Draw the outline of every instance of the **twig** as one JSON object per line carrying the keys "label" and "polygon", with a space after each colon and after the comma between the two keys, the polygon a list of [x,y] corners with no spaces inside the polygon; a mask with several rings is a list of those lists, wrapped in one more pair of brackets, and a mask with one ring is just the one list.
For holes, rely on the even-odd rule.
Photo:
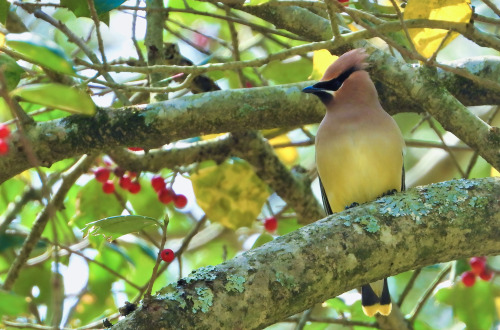
{"label": "twig", "polygon": [[445,141],[444,138],[439,130],[435,125],[431,117],[430,119],[429,117],[428,122],[431,128],[432,128],[443,144],[445,148],[444,148],[449,154],[454,164],[460,173],[463,178],[465,175],[459,163],[454,154],[448,146]]}
{"label": "twig", "polygon": [[[137,17],[137,11],[134,11],[132,22],[132,30],[131,37],[138,56],[139,60],[141,63],[145,63],[146,62],[141,50],[137,41],[136,35]],[[140,0],[136,0],[136,6],[138,6],[140,2]]]}
{"label": "twig", "polygon": [[108,272],[114,276],[123,280],[127,283],[132,287],[138,290],[142,289],[141,288],[141,287],[132,282],[125,277],[120,274],[112,269],[108,266],[94,259],[90,258],[86,256],[81,252],[75,250],[70,247],[62,245],[60,245],[60,248],[65,250],[71,253],[71,254],[75,254],[85,259],[87,262],[96,264],[98,266],[104,269]]}
{"label": "twig", "polygon": [[[232,45],[233,53],[233,57],[234,61],[240,61],[241,59],[239,50],[239,46],[238,35],[234,22],[230,21],[228,21],[228,25],[230,33]],[[240,67],[237,71],[241,87],[245,86],[245,78],[244,76],[241,68]],[[230,17],[231,10],[232,9],[228,8],[226,10],[226,15]]]}
{"label": "twig", "polygon": [[417,268],[419,269],[414,270],[410,279],[406,285],[404,290],[399,298],[398,302],[397,300],[397,305],[399,305],[401,307],[406,297],[412,288],[417,278],[421,272],[422,270],[422,268]]}
{"label": "twig", "polygon": [[302,330],[305,326],[307,322],[308,322],[312,312],[313,308],[311,308],[303,312],[295,328],[295,330]]}
{"label": "twig", "polygon": [[390,0],[395,10],[400,22],[406,37],[409,43],[412,50],[412,51],[416,51],[415,46],[412,39],[410,35],[407,27],[404,20],[403,14],[402,14],[398,5],[395,0]]}
{"label": "twig", "polygon": [[95,5],[93,0],[87,0],[87,3],[90,11],[91,17],[93,20],[95,25],[96,35],[97,37],[99,50],[101,54],[102,60],[103,65],[106,66],[107,64],[107,60],[105,55],[105,51],[102,36],[100,30],[100,21],[96,10]]}
{"label": "twig", "polygon": [[339,28],[340,23],[338,18],[337,15],[337,11],[331,0],[324,0],[329,17],[333,36],[335,40],[339,41],[340,38],[341,40],[341,36]]}
{"label": "twig", "polygon": [[[336,319],[325,317],[316,317],[312,316],[308,318],[310,322],[322,323],[333,324],[338,324],[352,327],[357,326],[374,328],[378,328],[378,327],[377,323],[364,322],[360,321],[354,321],[346,319]],[[291,317],[281,322],[295,322],[293,323],[299,322],[300,318],[301,317],[295,316]]]}
{"label": "twig", "polygon": [[62,175],[62,184],[47,205],[39,215],[35,221],[27,238],[23,244],[21,250],[9,269],[3,285],[3,289],[9,291],[13,286],[21,269],[28,259],[32,251],[39,239],[49,219],[53,216],[53,212],[60,207],[67,193],[74,183],[82,174],[86,172],[96,158],[96,154],[91,156],[83,155],[75,165]]}
{"label": "twig", "polygon": [[500,16],[500,10],[492,1],[488,0],[481,0],[498,16]]}
{"label": "twig", "polygon": [[[51,16],[38,9],[33,9],[36,8],[30,5],[32,4],[22,3],[17,4],[30,13],[32,13],[35,17],[45,21],[56,28],[69,38],[68,40],[76,44],[94,64],[96,64],[100,67],[99,71],[107,82],[113,83],[115,81],[113,79],[106,69],[107,68],[102,67],[101,63],[97,57],[87,46],[83,40],[76,35],[63,23],[55,19]],[[124,105],[129,105],[130,103],[128,99],[119,91],[115,91],[115,93],[120,100]]]}
{"label": "twig", "polygon": [[155,281],[158,275],[158,269],[162,259],[161,260],[161,256],[163,249],[164,249],[167,237],[167,229],[169,221],[168,215],[167,213],[163,222],[162,229],[162,238],[155,265],[153,269],[151,277],[147,285],[147,288],[144,297],[145,301],[151,297],[152,288]]}
{"label": "twig", "polygon": [[416,318],[426,302],[433,292],[436,287],[437,287],[444,277],[448,274],[451,269],[451,264],[448,264],[438,275],[417,303],[415,308],[408,319],[411,324],[415,322]]}

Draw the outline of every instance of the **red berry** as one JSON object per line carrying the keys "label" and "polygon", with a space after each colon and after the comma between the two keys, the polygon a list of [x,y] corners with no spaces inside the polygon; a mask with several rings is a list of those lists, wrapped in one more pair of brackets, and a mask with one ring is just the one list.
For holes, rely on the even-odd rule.
{"label": "red berry", "polygon": [[109,181],[104,182],[102,188],[104,192],[104,193],[109,194],[113,193],[115,191],[115,187],[113,182],[111,180],[107,180]]}
{"label": "red berry", "polygon": [[128,188],[129,192],[133,194],[137,194],[141,190],[141,186],[139,182],[137,181],[132,181],[129,186]]}
{"label": "red berry", "polygon": [[170,249],[165,249],[161,251],[161,259],[166,262],[170,262],[174,260],[175,256],[174,252]]}
{"label": "red berry", "polygon": [[159,191],[158,192],[158,198],[162,204],[168,204],[174,200],[174,193],[171,189],[165,188],[164,188]]}
{"label": "red berry", "polygon": [[269,232],[274,232],[277,228],[278,225],[277,220],[275,217],[272,217],[265,219],[264,224],[265,229]]}
{"label": "red berry", "polygon": [[338,0],[338,2],[343,3],[345,3],[349,1],[350,0]]}
{"label": "red berry", "polygon": [[119,167],[116,167],[113,172],[114,172],[114,173],[117,177],[121,177],[120,178],[124,176],[125,172],[125,170]]}
{"label": "red berry", "polygon": [[474,257],[469,260],[469,261],[472,271],[475,275],[479,275],[480,274],[485,270],[486,262],[486,258],[482,257]]}
{"label": "red berry", "polygon": [[131,151],[142,151],[143,149],[144,148],[136,147],[129,147],[128,149]]}
{"label": "red berry", "polygon": [[156,192],[158,192],[165,188],[165,183],[164,179],[160,176],[154,176],[151,180],[152,187],[153,187]]}
{"label": "red berry", "polygon": [[95,177],[98,182],[102,182],[102,183],[106,182],[109,178],[110,174],[110,170],[106,168],[101,167],[97,169],[94,172]]}
{"label": "red berry", "polygon": [[3,139],[9,136],[10,134],[10,130],[7,125],[3,124],[0,124],[0,138]]}
{"label": "red berry", "polygon": [[4,139],[0,139],[0,155],[4,155],[8,153],[9,149],[9,145],[8,144]]}
{"label": "red berry", "polygon": [[476,280],[476,275],[471,271],[466,271],[461,275],[461,279],[463,283],[466,287],[470,287],[473,286]]}
{"label": "red berry", "polygon": [[481,274],[480,272],[479,276],[480,278],[485,281],[490,281],[492,279],[493,275],[493,271],[490,270],[486,268],[485,269]]}
{"label": "red berry", "polygon": [[120,187],[126,190],[128,190],[130,187],[131,182],[131,178],[125,175],[120,178],[119,183]]}
{"label": "red berry", "polygon": [[177,195],[177,193],[174,197],[174,203],[175,207],[180,208],[184,208],[187,204],[187,198],[185,195],[181,194]]}

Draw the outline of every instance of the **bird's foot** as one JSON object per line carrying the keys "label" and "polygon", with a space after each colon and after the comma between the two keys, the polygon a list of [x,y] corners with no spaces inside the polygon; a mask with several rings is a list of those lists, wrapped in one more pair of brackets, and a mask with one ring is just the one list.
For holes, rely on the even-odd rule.
{"label": "bird's foot", "polygon": [[393,190],[389,190],[381,195],[379,198],[395,194],[396,192],[397,194],[397,190],[395,189],[391,189]]}
{"label": "bird's foot", "polygon": [[353,202],[353,203],[345,207],[345,210],[359,206],[359,203],[355,202]]}

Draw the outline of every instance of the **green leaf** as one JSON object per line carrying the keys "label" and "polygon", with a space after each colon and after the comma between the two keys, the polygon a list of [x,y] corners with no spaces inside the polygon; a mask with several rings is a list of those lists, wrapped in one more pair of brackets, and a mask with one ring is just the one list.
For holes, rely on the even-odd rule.
{"label": "green leaf", "polygon": [[11,95],[20,97],[28,101],[46,106],[63,110],[73,113],[89,115],[95,115],[95,106],[90,96],[82,91],[73,87],[54,83],[48,83],[46,84],[37,84],[22,86],[11,92]]}
{"label": "green leaf", "polygon": [[140,183],[143,188],[140,194],[128,194],[128,199],[132,206],[135,212],[134,213],[149,217],[158,219],[163,217],[165,213],[165,205],[160,202],[156,193],[147,180],[141,179]]}
{"label": "green leaf", "polygon": [[82,230],[85,232],[85,236],[90,235],[104,235],[108,240],[112,240],[124,235],[135,232],[137,232],[148,226],[159,223],[156,219],[143,216],[133,215],[126,216],[118,216],[106,218],[86,224],[88,225]]}
{"label": "green leaf", "polygon": [[7,17],[10,5],[10,3],[6,0],[0,0],[0,23],[4,25],[6,24]]}
{"label": "green leaf", "polygon": [[58,72],[71,75],[75,75],[72,62],[65,54],[61,48],[54,42],[31,33],[27,32],[19,34],[8,34],[6,37],[6,45],[25,56],[34,62],[42,66]]}
{"label": "green leaf", "polygon": [[15,294],[0,290],[0,318],[4,315],[9,315],[18,317],[19,316],[28,313],[28,303],[25,297],[20,296]]}
{"label": "green leaf", "polygon": [[495,307],[494,296],[491,282],[486,282],[478,279],[476,283],[471,287],[465,287],[461,282],[452,287],[440,289],[435,296],[436,301],[452,306],[454,313],[460,320],[466,324],[468,329],[490,329],[493,325],[496,316]]}
{"label": "green leaf", "polygon": [[21,78],[21,74],[25,71],[18,65],[16,61],[5,53],[0,53],[0,68],[3,72],[7,83],[7,89],[10,90],[14,89],[18,84]]}
{"label": "green leaf", "polygon": [[[72,12],[73,12],[76,17],[85,17],[89,18],[91,17],[89,8],[87,0],[61,0],[60,2],[62,7],[66,7]],[[99,18],[100,21],[109,26],[109,11],[102,13],[98,10],[96,2],[94,1]]]}
{"label": "green leaf", "polygon": [[94,0],[95,9],[99,15],[110,11],[116,8],[122,4],[126,0]]}
{"label": "green leaf", "polygon": [[293,61],[274,61],[266,65],[262,71],[263,76],[267,79],[271,80],[277,84],[284,84],[303,81],[307,80],[312,70],[312,64],[310,60],[305,59],[301,58],[301,59]]}
{"label": "green leaf", "polygon": [[105,194],[102,190],[102,185],[95,180],[91,180],[83,187],[82,187],[77,195],[76,202],[76,213],[75,222],[80,228],[84,226],[89,222],[108,217],[113,216],[121,215],[123,208],[122,206],[115,196],[111,194]]}
{"label": "green leaf", "polygon": [[274,238],[273,236],[268,233],[262,233],[257,239],[254,244],[253,243],[252,249],[263,245],[268,242],[272,241]]}

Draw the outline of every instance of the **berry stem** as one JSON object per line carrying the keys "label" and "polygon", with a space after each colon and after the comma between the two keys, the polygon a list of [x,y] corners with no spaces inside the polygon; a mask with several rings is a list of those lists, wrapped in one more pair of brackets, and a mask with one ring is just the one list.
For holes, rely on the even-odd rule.
{"label": "berry stem", "polygon": [[167,236],[167,229],[169,222],[169,218],[167,213],[161,227],[162,229],[162,238],[155,265],[153,269],[151,277],[148,283],[147,289],[144,295],[144,301],[146,301],[150,299],[153,285],[158,275],[158,268],[162,260],[161,257],[161,253],[165,247]]}

